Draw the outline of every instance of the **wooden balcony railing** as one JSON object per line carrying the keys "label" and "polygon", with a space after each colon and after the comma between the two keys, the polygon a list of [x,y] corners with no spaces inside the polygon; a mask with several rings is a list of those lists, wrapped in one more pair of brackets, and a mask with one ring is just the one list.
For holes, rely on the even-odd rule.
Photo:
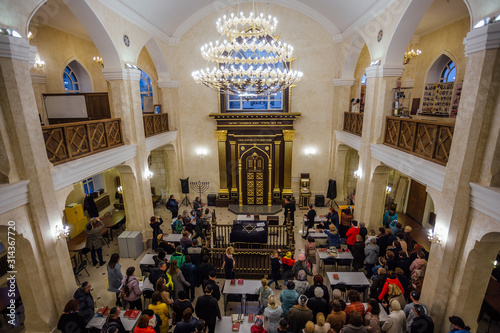
{"label": "wooden balcony railing", "polygon": [[46,148],[48,159],[55,165],[73,160],[112,148],[123,144],[121,129],[121,121],[118,117],[113,119],[107,119],[43,126],[42,130]]}
{"label": "wooden balcony railing", "polygon": [[386,127],[384,139],[384,144],[434,162],[443,165],[447,164],[451,148],[454,130],[454,124],[444,124],[431,121],[412,119],[408,119],[396,117],[387,117],[386,122]]}
{"label": "wooden balcony railing", "polygon": [[161,133],[169,131],[168,120],[168,114],[164,113],[160,113],[162,114],[157,114],[143,115],[143,119],[145,136],[146,137],[152,136]]}
{"label": "wooden balcony railing", "polygon": [[360,136],[362,135],[363,121],[363,113],[357,113],[345,112],[344,115],[343,131],[344,131]]}

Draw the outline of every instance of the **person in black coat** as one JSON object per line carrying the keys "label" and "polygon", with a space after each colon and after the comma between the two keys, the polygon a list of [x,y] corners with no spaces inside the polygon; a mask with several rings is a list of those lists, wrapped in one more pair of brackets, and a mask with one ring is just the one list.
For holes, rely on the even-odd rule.
{"label": "person in black coat", "polygon": [[377,299],[381,292],[387,279],[387,273],[385,269],[383,268],[379,268],[378,273],[378,275],[374,278],[373,283],[370,288],[370,298],[375,298]]}
{"label": "person in black coat", "polygon": [[377,237],[377,244],[379,247],[379,256],[385,257],[386,252],[388,245],[388,237],[385,228],[381,227],[377,230],[379,230],[379,234]]}
{"label": "person in black coat", "polygon": [[416,303],[413,310],[415,313],[416,317],[414,318],[410,328],[410,333],[434,333],[434,324],[432,318],[425,314],[426,310],[422,305]]}
{"label": "person in black coat", "polygon": [[216,271],[215,267],[210,263],[209,262],[210,259],[208,255],[204,255],[202,258],[202,263],[198,268],[198,278],[199,284],[200,284],[205,280],[209,279],[209,273],[212,271]]}
{"label": "person in black coat", "polygon": [[212,288],[209,284],[205,289],[205,294],[197,299],[195,310],[197,317],[204,320],[208,329],[208,333],[215,333],[215,327],[217,318],[222,321],[221,313],[218,305],[218,301],[212,296]]}
{"label": "person in black coat", "polygon": [[114,327],[118,328],[117,333],[126,333],[126,331],[121,320],[119,316],[120,314],[120,309],[116,307],[113,307],[110,311],[109,316],[107,320],[106,325],[109,329],[110,327]]}
{"label": "person in black coat", "polygon": [[356,241],[353,246],[352,249],[353,260],[352,265],[354,271],[357,271],[364,268],[365,255],[364,251],[365,247],[365,243],[362,238],[360,234],[356,235]]}
{"label": "person in black coat", "polygon": [[410,268],[411,264],[412,263],[408,257],[406,252],[404,251],[400,251],[398,255],[399,255],[399,257],[396,263],[396,267],[397,267],[401,268],[406,276],[411,276]]}
{"label": "person in black coat", "polygon": [[218,301],[220,300],[221,296],[220,289],[218,285],[215,280],[216,278],[216,272],[212,270],[209,274],[209,278],[204,280],[202,284],[203,291],[204,290],[205,290],[207,286],[211,286],[212,290],[212,296]]}
{"label": "person in black coat", "polygon": [[86,322],[83,317],[79,315],[79,302],[75,299],[71,299],[65,306],[63,315],[61,315],[57,325],[57,329],[64,333],[82,333],[86,332]]}
{"label": "person in black coat", "polygon": [[316,214],[316,212],[313,208],[313,204],[309,204],[309,209],[308,213],[304,215],[307,219],[306,228],[306,234],[301,237],[304,239],[306,239],[309,234],[309,229],[314,227],[314,222]]}
{"label": "person in black coat", "polygon": [[186,250],[186,254],[191,256],[192,262],[198,269],[201,264],[202,262],[202,258],[204,254],[204,251],[201,245],[200,246],[197,239],[193,239],[192,242],[192,246],[187,248]]}
{"label": "person in black coat", "polygon": [[73,298],[77,300],[79,304],[79,310],[78,314],[83,318],[86,324],[92,319],[94,315],[94,300],[90,292],[91,290],[91,284],[86,281],[82,283],[81,287],[76,290],[74,294]]}
{"label": "person in black coat", "polygon": [[285,222],[288,216],[288,213],[290,213],[290,220],[293,227],[294,224],[294,215],[296,208],[294,204],[290,202],[291,201],[287,198],[285,198],[284,215],[284,220]]}
{"label": "person in black coat", "polygon": [[308,299],[307,303],[307,307],[312,310],[313,314],[313,322],[316,323],[316,315],[321,312],[322,313],[327,317],[330,311],[328,302],[323,298],[324,294],[323,289],[320,287],[315,287],[314,292],[314,296]]}
{"label": "person in black coat", "polygon": [[178,215],[179,204],[178,203],[174,196],[175,195],[170,195],[169,199],[166,204],[166,208],[172,213],[172,219],[176,218]]}
{"label": "person in black coat", "polygon": [[177,295],[178,299],[174,301],[173,305],[174,317],[174,322],[176,323],[181,321],[183,312],[185,309],[189,308],[194,311],[191,301],[187,298],[186,293],[184,290],[180,290]]}
{"label": "person in black coat", "polygon": [[323,294],[323,299],[324,299],[328,302],[330,299],[329,294],[328,287],[323,284],[324,283],[323,276],[319,275],[315,275],[313,279],[314,285],[310,286],[306,291],[305,295],[310,299],[310,298],[314,297],[314,290],[318,287],[322,289],[324,293]]}
{"label": "person in black coat", "polygon": [[159,279],[163,277],[166,281],[170,281],[167,277],[165,271],[166,273],[167,266],[166,262],[161,262],[158,264],[158,268],[153,268],[150,274],[149,275],[149,280],[155,287],[158,280]]}
{"label": "person in black coat", "polygon": [[158,235],[163,233],[160,226],[163,224],[163,219],[158,216],[152,216],[150,219],[150,226],[153,230],[152,249],[156,251],[158,243],[157,240]]}

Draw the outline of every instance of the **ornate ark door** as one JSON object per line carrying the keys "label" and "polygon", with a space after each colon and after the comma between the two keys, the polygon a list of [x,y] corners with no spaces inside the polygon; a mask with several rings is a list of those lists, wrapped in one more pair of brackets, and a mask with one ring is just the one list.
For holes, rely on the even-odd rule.
{"label": "ornate ark door", "polygon": [[243,157],[243,167],[244,169],[242,174],[244,190],[244,204],[251,205],[262,205],[267,204],[267,198],[268,194],[267,189],[267,164],[265,163],[267,159],[262,151],[255,149],[254,152],[248,155]]}

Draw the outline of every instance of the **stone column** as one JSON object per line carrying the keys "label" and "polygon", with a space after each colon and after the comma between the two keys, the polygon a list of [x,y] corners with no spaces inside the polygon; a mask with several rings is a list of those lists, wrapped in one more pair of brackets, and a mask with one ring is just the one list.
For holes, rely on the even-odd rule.
{"label": "stone column", "polygon": [[[134,172],[137,190],[134,194],[137,204],[133,206],[136,212],[128,211],[125,214],[137,216],[138,220],[134,226],[134,230],[143,232],[143,240],[146,240],[145,230],[149,236],[151,231],[149,227],[149,219],[154,213],[151,197],[151,188],[148,176],[149,171],[148,164],[148,152],[146,149],[143,119],[141,108],[140,90],[139,86],[140,70],[130,69],[107,70],[106,67],[103,72],[105,78],[108,82],[108,92],[111,104],[111,111],[112,117],[121,118],[122,130],[124,142],[126,144],[136,145],[137,149],[135,158],[132,162],[131,167]],[[129,228],[130,219],[127,219],[127,228]],[[124,193],[127,191],[124,183],[123,187]]]}
{"label": "stone column", "polygon": [[[56,327],[59,315],[62,311],[65,304],[72,296],[76,288],[74,276],[66,242],[55,237],[56,228],[62,229],[62,212],[58,209],[56,196],[51,172],[53,168],[48,160],[37,110],[30,73],[31,65],[27,62],[34,60],[35,49],[25,40],[0,34],[0,99],[2,140],[8,140],[5,146],[9,151],[6,155],[12,166],[17,169],[16,178],[10,177],[7,181],[28,180],[29,202],[26,206],[28,218],[24,221],[18,221],[17,230],[24,230],[22,237],[17,237],[16,252],[18,257],[19,269],[17,276],[21,296],[27,312],[25,327],[27,332],[52,332]],[[27,248],[30,243],[34,250]]]}
{"label": "stone column", "polygon": [[292,159],[293,145],[293,141],[295,130],[283,130],[284,146],[284,181],[282,195],[283,200],[285,197],[290,198],[293,196],[292,185]]}
{"label": "stone column", "polygon": [[336,150],[335,155],[335,166],[334,170],[333,179],[336,180],[337,192],[337,196],[336,201],[347,201],[346,184],[347,178],[346,171],[346,167],[348,162],[347,157],[349,148],[343,144],[338,144]]}
{"label": "stone column", "polygon": [[[467,278],[466,267],[459,265],[460,254],[467,236],[474,235],[469,221],[470,211],[470,182],[481,179],[480,174],[496,165],[495,160],[485,154],[485,147],[498,140],[491,133],[494,127],[498,138],[498,126],[493,119],[498,120],[499,115],[498,88],[500,84],[499,72],[500,68],[500,24],[494,23],[470,31],[464,41],[466,54],[468,58],[458,115],[456,121],[453,139],[442,192],[435,200],[436,217],[435,233],[443,240],[441,244],[436,243],[432,244],[422,292],[422,301],[429,306],[431,315],[435,320],[435,326],[440,332],[449,329],[446,317],[456,309],[458,316],[464,315],[475,320],[466,324],[474,326],[478,311],[477,307],[469,307],[459,303],[465,297],[457,292],[469,286],[469,290],[476,290],[478,299],[484,297],[484,274],[479,277],[479,284],[472,278]],[[487,161],[488,165],[483,165]]]}
{"label": "stone column", "polygon": [[367,80],[367,88],[365,100],[365,108],[363,120],[363,131],[361,139],[361,147],[359,153],[359,168],[360,174],[356,188],[355,217],[358,221],[362,221],[373,226],[380,217],[370,215],[376,211],[369,208],[368,203],[370,190],[370,181],[372,173],[380,162],[374,160],[371,156],[371,144],[379,144],[383,142],[386,116],[390,116],[392,103],[392,89],[396,87],[396,81],[402,74],[404,66],[400,65],[390,66],[388,65],[368,66],[366,70]]}
{"label": "stone column", "polygon": [[46,110],[44,106],[43,94],[46,93],[46,88],[45,83],[46,77],[43,73],[31,72],[31,76],[32,82],[35,98],[37,105],[38,113],[40,116],[41,122],[45,125],[49,125],[48,116],[47,118]]}
{"label": "stone column", "polygon": [[227,130],[216,130],[215,133],[217,136],[218,145],[219,167],[220,187],[219,191],[218,198],[222,200],[229,200],[229,194],[227,178],[227,169],[226,154],[226,150]]}

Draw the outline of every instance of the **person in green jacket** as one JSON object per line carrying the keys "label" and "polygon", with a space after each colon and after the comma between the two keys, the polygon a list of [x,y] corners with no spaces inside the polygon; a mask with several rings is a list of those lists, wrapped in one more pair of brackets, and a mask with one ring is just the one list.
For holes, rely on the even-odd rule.
{"label": "person in green jacket", "polygon": [[178,215],[177,219],[174,221],[172,226],[173,230],[176,234],[181,234],[183,230],[183,223],[182,216],[180,215]]}
{"label": "person in green jacket", "polygon": [[177,266],[180,268],[185,261],[185,256],[182,252],[182,245],[181,247],[180,245],[176,247],[176,252],[173,254],[172,255],[170,259],[171,261],[175,259],[176,261],[177,259]]}

